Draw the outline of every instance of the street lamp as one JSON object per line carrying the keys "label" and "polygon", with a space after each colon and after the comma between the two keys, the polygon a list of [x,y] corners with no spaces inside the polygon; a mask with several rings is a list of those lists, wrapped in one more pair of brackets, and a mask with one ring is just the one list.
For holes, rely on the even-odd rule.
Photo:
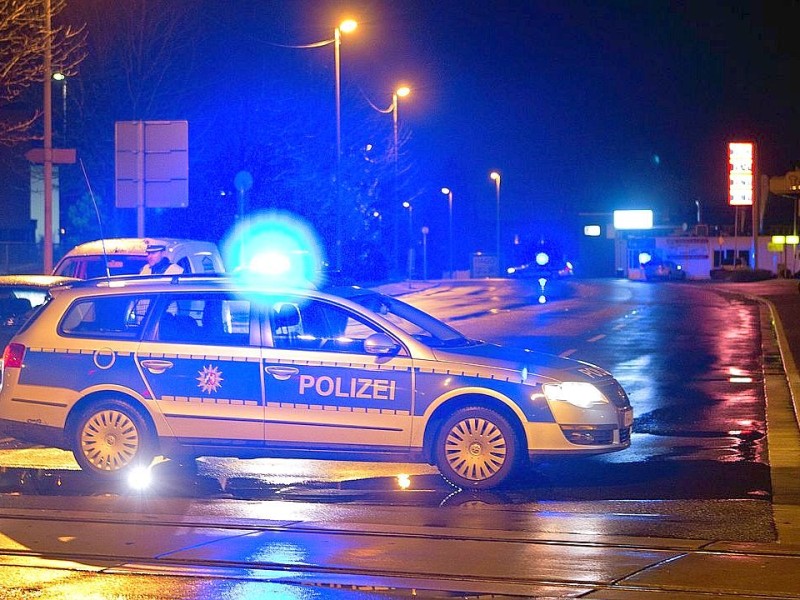
{"label": "street lamp", "polygon": [[[383,109],[378,107],[368,100],[371,107],[378,112],[385,114],[392,113],[393,129],[393,145],[392,150],[393,174],[393,188],[392,195],[393,199],[392,206],[395,207],[399,206],[398,200],[399,184],[399,121],[398,117],[399,103],[399,99],[407,96],[412,92],[408,86],[402,85],[395,90],[392,95],[392,102],[387,109]],[[399,269],[399,214],[396,207],[391,212],[393,219],[393,249],[395,269]]]}
{"label": "street lamp", "polygon": [[336,162],[335,185],[335,259],[337,271],[342,269],[342,256],[341,223],[342,219],[341,198],[341,161],[342,153],[341,130],[341,72],[340,49],[342,33],[350,33],[357,28],[357,21],[350,19],[345,19],[334,30],[334,38],[303,45],[294,45],[285,47],[307,49],[317,48],[333,44],[334,50],[335,76],[336,139]]}
{"label": "street lamp", "polygon": [[357,26],[357,22],[351,19],[343,20],[334,30],[335,89],[336,115],[336,191],[335,224],[335,251],[337,272],[342,270],[342,245],[341,232],[342,226],[341,189],[341,158],[342,154],[341,131],[341,65],[340,56],[341,34],[353,32]]}
{"label": "street lamp", "polygon": [[500,256],[500,192],[501,176],[498,171],[492,171],[489,178],[495,182],[496,194],[496,253],[498,265],[498,271],[501,265]]}
{"label": "street lamp", "polygon": [[52,74],[52,79],[61,83],[62,89],[62,142],[66,147],[67,123],[67,81],[66,74],[60,71],[58,71]]}
{"label": "street lamp", "polygon": [[448,226],[449,266],[450,279],[454,279],[453,264],[453,214],[452,210],[453,196],[452,190],[446,187],[441,188],[441,192],[448,197]]}
{"label": "street lamp", "polygon": [[[398,202],[399,184],[399,138],[398,115],[398,98],[410,95],[410,88],[406,86],[399,86],[393,94],[391,108],[393,124],[393,206],[397,206]],[[399,237],[398,228],[398,220],[396,217],[394,227],[394,252],[397,262]]]}
{"label": "street lamp", "polygon": [[408,280],[412,279],[413,273],[414,258],[413,243],[413,207],[409,201],[403,201],[402,206],[408,210],[408,255],[407,260]]}

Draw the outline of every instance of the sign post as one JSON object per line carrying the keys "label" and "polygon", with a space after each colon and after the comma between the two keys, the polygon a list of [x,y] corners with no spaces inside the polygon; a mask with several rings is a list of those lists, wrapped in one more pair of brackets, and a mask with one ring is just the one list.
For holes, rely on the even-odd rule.
{"label": "sign post", "polygon": [[735,254],[734,264],[738,263],[739,206],[750,206],[752,210],[752,239],[754,268],[758,263],[757,255],[758,249],[758,226],[757,207],[755,191],[756,171],[756,145],[752,142],[730,142],[728,146],[729,166],[729,204],[736,209],[735,217],[734,244]]}

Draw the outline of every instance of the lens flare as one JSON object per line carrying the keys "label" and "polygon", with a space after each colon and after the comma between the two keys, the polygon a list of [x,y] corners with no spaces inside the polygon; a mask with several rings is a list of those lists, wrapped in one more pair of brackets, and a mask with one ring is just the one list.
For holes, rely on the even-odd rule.
{"label": "lens flare", "polygon": [[279,211],[269,211],[251,216],[236,225],[223,241],[222,248],[226,268],[245,284],[275,287],[306,287],[320,283],[324,258],[316,233],[305,221],[291,213]]}
{"label": "lens flare", "polygon": [[140,466],[133,469],[129,475],[127,481],[130,488],[134,490],[141,491],[145,490],[151,486],[152,482],[152,475],[150,470],[148,467]]}

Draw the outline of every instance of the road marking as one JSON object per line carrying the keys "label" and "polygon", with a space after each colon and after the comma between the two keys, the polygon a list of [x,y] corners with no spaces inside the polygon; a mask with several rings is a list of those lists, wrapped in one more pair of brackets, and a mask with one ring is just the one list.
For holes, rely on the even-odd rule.
{"label": "road marking", "polygon": [[605,336],[606,338],[605,334],[599,334],[601,335],[594,336],[594,337],[587,340],[590,343],[592,343],[604,338]]}

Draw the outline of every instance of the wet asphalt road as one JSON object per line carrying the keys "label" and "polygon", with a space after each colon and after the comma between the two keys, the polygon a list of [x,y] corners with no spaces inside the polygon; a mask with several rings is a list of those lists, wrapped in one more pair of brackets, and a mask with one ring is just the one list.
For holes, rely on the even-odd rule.
{"label": "wet asphalt road", "polygon": [[[758,301],[742,296],[742,286],[726,289],[704,284],[651,284],[621,280],[550,285],[545,303],[541,301],[541,290],[535,283],[514,281],[415,284],[388,290],[449,322],[471,336],[545,351],[599,364],[614,373],[630,395],[636,414],[632,447],[624,452],[591,458],[542,459],[530,467],[520,479],[501,490],[476,496],[459,493],[426,465],[374,465],[312,461],[200,459],[194,472],[166,463],[154,471],[164,483],[157,492],[168,497],[309,500],[331,502],[396,503],[423,506],[459,505],[467,502],[526,507],[545,502],[668,502],[684,513],[683,503],[710,502],[731,506],[717,514],[712,527],[703,521],[703,533],[726,539],[766,541],[775,538],[769,508],[771,488],[764,441],[765,418]],[[14,463],[0,469],[0,493],[78,498],[126,491],[105,488],[77,472],[69,454],[50,450],[18,449]],[[634,534],[638,525],[649,535],[658,532],[654,525],[640,520],[625,529]],[[411,475],[413,494],[398,484],[398,473]],[[735,512],[747,503],[733,501],[751,501],[745,527]],[[689,537],[697,534],[689,524],[672,530]],[[13,440],[5,440],[6,447],[15,447]]]}
{"label": "wet asphalt road", "polygon": [[[257,598],[269,593],[296,598],[402,597],[412,589],[421,597],[464,597],[463,593],[418,590],[420,579],[405,579],[400,590],[381,587],[387,580],[400,586],[403,573],[430,573],[424,585],[453,590],[468,589],[541,597],[574,597],[595,588],[592,598],[664,597],[665,590],[698,589],[702,598],[719,588],[703,587],[707,571],[681,572],[678,567],[689,548],[703,553],[715,543],[737,543],[729,565],[759,564],[741,554],[748,544],[775,541],[770,474],[766,451],[763,364],[776,358],[763,355],[764,306],[748,295],[770,295],[787,323],[787,337],[797,341],[794,325],[800,302],[783,282],[726,286],[606,281],[548,290],[550,297],[541,304],[539,291],[514,282],[427,286],[402,291],[407,300],[442,317],[472,336],[541,349],[602,365],[614,373],[628,391],[637,413],[631,450],[590,459],[539,460],[514,484],[490,493],[470,494],[453,489],[428,466],[293,461],[201,459],[195,473],[164,462],[154,469],[157,486],[145,492],[97,485],[78,472],[67,453],[25,447],[6,439],[0,459],[0,508],[3,512],[1,543],[4,587],[14,598],[103,597],[157,598],[178,597]],[[775,598],[797,587],[792,580],[779,582],[780,560],[772,570],[751,573],[738,580],[734,571],[722,571],[728,589]],[[647,569],[675,563],[679,579],[647,579]],[[635,582],[628,596],[610,588]],[[253,565],[279,570],[257,574]],[[227,538],[212,545],[211,534]]]}

